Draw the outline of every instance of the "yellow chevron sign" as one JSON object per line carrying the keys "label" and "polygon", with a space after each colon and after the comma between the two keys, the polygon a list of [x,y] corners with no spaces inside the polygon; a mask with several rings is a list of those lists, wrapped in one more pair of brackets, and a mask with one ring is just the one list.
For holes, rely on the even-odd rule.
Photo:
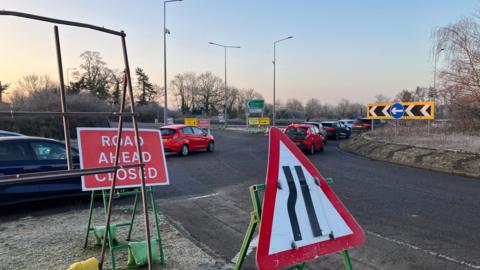
{"label": "yellow chevron sign", "polygon": [[[435,107],[433,101],[429,101],[425,102],[399,102],[403,107],[403,116],[398,119],[411,120],[433,120],[435,117]],[[394,102],[390,102],[388,103],[377,103],[367,104],[367,119],[394,119],[391,114],[391,108]],[[400,107],[402,106],[396,105]]]}

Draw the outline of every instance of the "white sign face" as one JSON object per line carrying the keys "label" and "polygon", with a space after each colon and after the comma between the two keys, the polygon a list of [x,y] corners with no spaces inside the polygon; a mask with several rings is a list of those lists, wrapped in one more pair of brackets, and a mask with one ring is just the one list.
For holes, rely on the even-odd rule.
{"label": "white sign face", "polygon": [[276,196],[269,251],[270,255],[284,251],[291,250],[293,244],[298,248],[312,244],[352,234],[352,231],[323,192],[316,183],[314,178],[301,163],[284,144],[280,140],[280,160],[278,176],[279,187]]}

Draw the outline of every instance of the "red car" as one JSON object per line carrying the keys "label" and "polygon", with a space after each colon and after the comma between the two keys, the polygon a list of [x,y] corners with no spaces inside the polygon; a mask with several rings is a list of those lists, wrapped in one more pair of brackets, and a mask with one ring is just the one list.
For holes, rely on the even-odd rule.
{"label": "red car", "polygon": [[177,124],[175,125],[170,125],[164,126],[160,128],[162,136],[164,148],[165,152],[173,152],[178,153],[183,156],[187,156],[190,151],[205,150],[209,152],[214,151],[214,144],[215,146],[214,138],[212,135],[199,128],[191,126]]}
{"label": "red car", "polygon": [[308,152],[309,154],[313,154],[317,151],[323,151],[324,144],[325,140],[318,129],[314,126],[309,124],[291,124],[285,129],[284,133],[301,149]]}

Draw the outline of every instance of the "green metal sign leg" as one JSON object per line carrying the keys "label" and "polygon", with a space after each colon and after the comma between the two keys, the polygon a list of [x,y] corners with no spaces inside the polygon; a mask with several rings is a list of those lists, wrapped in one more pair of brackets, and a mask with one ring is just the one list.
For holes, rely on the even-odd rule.
{"label": "green metal sign leg", "polygon": [[346,270],[351,270],[353,269],[352,266],[348,250],[344,250],[342,253],[343,258],[345,267]]}
{"label": "green metal sign leg", "polygon": [[133,228],[134,224],[134,221],[138,204],[138,188],[135,193],[134,204],[132,215],[131,219],[130,224],[128,235],[126,240],[129,241],[130,241]]}
{"label": "green metal sign leg", "polygon": [[160,254],[160,261],[161,265],[164,265],[164,255],[161,237],[160,228],[160,224],[158,216],[157,206],[156,204],[155,195],[152,187],[150,187],[149,190],[150,195],[151,199],[151,202],[153,209],[157,234],[157,243],[159,248]]}
{"label": "green metal sign leg", "polygon": [[258,223],[258,219],[256,214],[255,212],[251,212],[251,217],[250,222],[248,226],[247,231],[245,235],[239,255],[236,262],[235,263],[234,270],[240,270],[244,262],[247,252],[249,246]]}
{"label": "green metal sign leg", "polygon": [[84,244],[84,248],[87,248],[88,244],[88,240],[90,231],[92,229],[90,229],[92,218],[93,211],[93,207],[95,195],[95,191],[92,191],[91,195],[90,206],[88,216],[89,216],[88,219],[86,235]]}
{"label": "green metal sign leg", "polygon": [[264,184],[260,184],[258,185],[254,185],[249,187],[249,191],[253,207],[253,211],[251,213],[251,217],[244,240],[241,247],[239,255],[235,263],[234,270],[239,270],[242,266],[246,257],[248,248],[250,244],[257,225],[260,221],[261,213],[261,207],[260,200],[258,195],[258,191],[266,189]]}

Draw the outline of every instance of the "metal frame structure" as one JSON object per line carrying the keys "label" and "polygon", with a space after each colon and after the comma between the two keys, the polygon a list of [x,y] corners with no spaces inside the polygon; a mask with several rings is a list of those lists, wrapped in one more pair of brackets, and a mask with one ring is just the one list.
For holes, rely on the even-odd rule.
{"label": "metal frame structure", "polygon": [[[250,220],[237,260],[235,263],[233,270],[241,270],[247,254],[248,249],[254,235],[256,227],[260,224],[262,212],[262,205],[260,201],[259,195],[259,191],[265,191],[266,184],[257,184],[249,187],[250,198],[252,202],[253,210],[250,214]],[[341,251],[344,263],[345,270],[353,270],[352,266],[351,261],[348,250]],[[295,269],[300,270],[304,270],[305,262],[285,268],[284,270],[293,270]],[[331,185],[334,181],[330,178],[326,178],[327,183]]]}
{"label": "metal frame structure", "polygon": [[[67,112],[66,98],[61,50],[58,26],[54,24],[54,32],[60,87],[61,112],[24,112],[0,111],[0,116],[29,115],[58,116],[62,117],[67,158],[67,170],[45,173],[33,173],[11,176],[4,176],[0,177],[0,185],[29,182],[40,180],[54,180],[68,177],[102,173],[113,172],[114,174],[108,198],[108,205],[107,209],[105,231],[103,239],[108,239],[108,235],[110,226],[112,205],[117,177],[117,170],[128,166],[119,164],[120,144],[116,145],[114,165],[109,167],[86,169],[73,169],[72,165],[69,130],[69,116],[78,115],[88,115],[92,114],[113,115],[119,117],[117,134],[118,138],[122,138],[122,134],[124,117],[131,117],[135,135],[136,150],[139,157],[138,164],[127,165],[130,167],[140,167],[141,177],[141,197],[143,206],[145,230],[145,235],[147,246],[147,250],[148,270],[153,269],[152,254],[150,238],[150,231],[148,214],[147,193],[145,182],[144,165],[136,114],[129,63],[125,39],[126,35],[124,31],[117,31],[94,25],[72,21],[56,19],[37,15],[13,11],[0,10],[0,16],[12,16],[64,25],[90,29],[120,37],[123,55],[124,65],[124,79],[119,113]],[[105,250],[107,241],[103,241],[101,252],[99,269],[103,269],[105,254]],[[130,100],[130,112],[125,112],[127,93]]]}

